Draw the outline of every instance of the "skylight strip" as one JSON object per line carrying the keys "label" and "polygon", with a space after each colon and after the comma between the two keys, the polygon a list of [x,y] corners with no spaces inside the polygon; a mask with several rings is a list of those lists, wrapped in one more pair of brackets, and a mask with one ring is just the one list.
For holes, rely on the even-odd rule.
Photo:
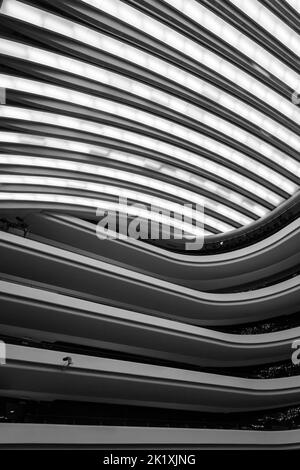
{"label": "skylight strip", "polygon": [[298,56],[300,56],[300,38],[298,34],[278,17],[270,10],[257,0],[231,0],[229,1],[246,14],[260,26],[270,34],[271,34],[285,46],[292,51]]}
{"label": "skylight strip", "polygon": [[[150,205],[155,208],[172,212],[184,218],[186,224],[188,220],[202,224],[204,220],[208,224],[224,232],[234,229],[231,225],[216,219],[205,214],[205,220],[202,210],[197,211],[186,205],[179,204],[140,192],[122,188],[116,186],[105,184],[94,183],[82,180],[75,180],[63,178],[41,176],[13,175],[0,175],[0,183],[8,185],[23,185],[46,186],[58,188],[65,188],[105,194],[117,197],[124,200],[132,200],[138,203]],[[174,227],[183,230],[183,221],[178,218],[174,223]],[[135,215],[139,215],[139,207],[130,211],[131,204],[128,204],[129,210],[128,214]],[[189,223],[187,224],[192,234],[195,227]],[[143,211],[144,215],[151,211]],[[108,208],[111,203],[107,202]],[[116,202],[113,206],[116,207]]]}
{"label": "skylight strip", "polygon": [[165,182],[131,172],[128,172],[108,167],[95,165],[67,160],[53,159],[31,156],[15,156],[2,154],[0,160],[0,164],[39,167],[56,169],[74,172],[84,173],[88,175],[110,178],[150,188],[155,191],[159,191],[177,197],[181,198],[187,202],[202,205],[204,204],[208,209],[212,210],[240,223],[241,225],[245,225],[254,220],[229,207],[203,196],[198,195],[194,192],[185,189]]}
{"label": "skylight strip", "polygon": [[[190,88],[198,93],[202,86],[202,80],[173,65],[169,64],[153,55],[106,35],[63,18],[19,2],[15,0],[6,0],[3,4],[1,12],[18,19],[29,22],[38,26],[91,45],[99,49],[126,59],[135,64],[146,68],[167,78]],[[240,86],[257,97],[266,102],[272,107],[286,115],[300,124],[300,110],[290,102],[248,74],[221,57],[148,16],[144,15],[146,24],[155,22],[156,26],[154,35],[158,35],[157,30],[168,28],[168,44],[175,48],[184,48],[184,53],[216,72],[222,75],[235,84]],[[299,76],[293,78],[290,85],[293,90],[297,90]],[[287,78],[285,75],[285,83]]]}
{"label": "skylight strip", "polygon": [[[275,185],[284,189],[289,193],[293,193],[295,189],[288,179],[272,169],[225,144],[193,130],[176,123],[144,111],[119,103],[64,88],[30,80],[0,74],[0,85],[6,88],[32,93],[46,97],[63,100],[72,103],[112,114],[127,119],[134,120],[138,124],[144,124],[158,130],[163,131],[216,153],[252,172],[261,176]],[[202,115],[204,124],[215,124],[215,128],[221,132],[246,145],[267,158],[272,165],[273,160],[286,169],[290,169],[291,173],[300,177],[300,162],[279,151],[266,143],[262,146],[262,141],[239,128],[203,110]],[[299,140],[299,151],[300,149],[300,138]]]}
{"label": "skylight strip", "polygon": [[[165,2],[178,9],[179,11],[209,30],[225,41],[230,45],[246,55],[264,69],[265,74],[269,72],[280,80],[288,85],[291,89],[300,91],[300,76],[285,64],[254,41],[204,6],[194,0],[165,0]],[[108,7],[111,2],[118,2],[118,0],[101,0],[101,5]],[[249,4],[249,8],[254,8],[253,1],[245,0]],[[82,0],[86,1],[100,4],[100,0]],[[241,3],[240,0],[236,3]]]}
{"label": "skylight strip", "polygon": [[285,0],[292,8],[300,14],[300,4],[299,0]]}
{"label": "skylight strip", "polygon": [[[0,117],[24,120],[56,126],[60,126],[107,137],[124,141],[163,153],[188,163],[196,167],[203,169],[219,176],[224,179],[231,181],[253,193],[269,202],[275,206],[279,205],[282,201],[281,197],[263,186],[227,168],[201,156],[177,147],[168,143],[129,131],[118,128],[94,123],[80,119],[62,115],[15,107],[3,106],[0,109]],[[295,192],[297,187],[295,184]]]}
{"label": "skylight strip", "polygon": [[[205,177],[205,178],[174,166],[148,158],[118,150],[108,149],[85,143],[37,135],[22,134],[7,132],[0,132],[0,142],[22,144],[47,147],[74,152],[78,152],[124,163],[150,170],[159,174],[168,176],[194,186],[211,192],[224,199],[242,207],[260,217],[265,216],[269,211],[268,209],[246,197]],[[2,157],[0,156],[0,164]]]}
{"label": "skylight strip", "polygon": [[[225,76],[230,80],[244,87],[245,76],[251,77],[247,73],[243,72],[236,66],[227,61],[216,54],[202,47],[166,25],[119,0],[82,0],[85,2],[97,8],[122,20],[146,33],[147,33],[186,54]],[[193,0],[164,0],[172,6],[176,8],[184,14],[208,29],[231,45],[247,55],[252,60],[265,69],[264,74],[270,72],[294,90],[300,88],[299,76],[290,68],[252,40],[199,3]],[[256,81],[254,78],[253,85]]]}
{"label": "skylight strip", "polygon": [[[37,193],[15,192],[0,192],[0,201],[36,202],[43,203],[54,203],[81,206],[88,208],[95,208],[95,212],[99,210],[127,214],[134,217],[139,217],[156,222],[165,224],[166,226],[173,227],[180,231],[184,231],[191,236],[197,236],[208,235],[211,233],[206,228],[205,230],[200,227],[196,227],[190,224],[179,222],[176,218],[164,216],[139,207],[136,205],[126,205],[100,199],[88,198],[57,194]],[[233,229],[226,229],[227,232]]]}
{"label": "skylight strip", "polygon": [[[29,46],[3,39],[0,40],[0,52],[17,58],[24,59],[43,65],[49,66],[96,81],[101,84],[106,84],[136,95],[164,106],[200,122],[204,119],[204,110],[181,99],[130,78],[125,77],[116,73],[86,64],[82,62]],[[197,90],[204,96],[206,96],[218,104],[224,106],[270,134],[274,135],[292,148],[299,149],[299,137],[288,129],[251,107],[220,90],[207,82],[202,81],[202,88]],[[224,120],[225,126],[212,114],[213,118],[209,120],[209,124],[218,130],[220,122],[220,131],[229,132],[230,127],[228,121]],[[274,159],[278,158],[278,163],[284,166],[284,162],[278,156],[278,152],[271,155]],[[248,141],[250,146],[254,143],[253,136],[249,134]],[[260,142],[261,152],[266,151],[265,142]],[[234,133],[241,131],[241,128],[234,126]],[[240,132],[238,137],[242,139],[244,134]],[[292,164],[291,171],[294,172],[295,168]]]}

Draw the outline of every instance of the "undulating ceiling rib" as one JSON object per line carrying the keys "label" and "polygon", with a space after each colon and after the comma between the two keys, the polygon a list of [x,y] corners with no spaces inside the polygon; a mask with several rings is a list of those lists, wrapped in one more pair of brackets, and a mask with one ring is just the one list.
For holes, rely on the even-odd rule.
{"label": "undulating ceiling rib", "polygon": [[[92,191],[90,206],[94,207],[101,194],[121,194],[129,199],[147,202],[160,200],[160,207],[169,207],[173,199],[204,204],[206,234],[229,231],[250,224],[265,215],[298,191],[300,172],[299,107],[293,101],[291,94],[299,92],[298,55],[300,47],[297,33],[264,3],[253,0],[250,12],[247,2],[228,1],[224,4],[190,0],[163,1],[147,0],[143,2],[114,0],[61,1],[57,2],[4,0],[1,9],[2,38],[0,42],[0,85],[6,89],[6,105],[0,107],[0,140],[3,147],[1,184],[6,188],[1,197],[4,201],[9,193],[14,200],[37,201],[42,193],[44,201],[53,201],[56,194],[49,194],[49,186],[73,188],[73,196],[57,191],[56,199],[83,204],[81,191]],[[29,144],[34,149],[48,147],[52,154],[41,155],[26,150]],[[4,149],[10,143],[18,144],[15,151]],[[99,182],[90,179],[88,174],[99,175]],[[23,176],[15,174],[18,166],[24,170]],[[67,158],[62,158],[61,150],[68,150]],[[92,164],[83,160],[88,158],[94,156]],[[17,186],[21,188],[16,192],[8,190]],[[76,140],[70,134],[76,130]],[[25,187],[38,189],[28,192]]]}
{"label": "undulating ceiling rib", "polygon": [[300,14],[300,6],[298,0],[285,0],[296,12]]}

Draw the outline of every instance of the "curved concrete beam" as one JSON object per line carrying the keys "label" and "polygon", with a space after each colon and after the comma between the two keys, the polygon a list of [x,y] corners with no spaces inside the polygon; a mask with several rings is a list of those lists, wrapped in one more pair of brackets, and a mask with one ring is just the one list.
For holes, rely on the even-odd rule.
{"label": "curved concrete beam", "polygon": [[253,335],[238,335],[210,330],[196,326],[147,315],[141,313],[73,297],[70,292],[66,295],[45,290],[41,287],[36,288],[0,280],[0,330],[2,335],[26,338],[30,338],[37,341],[60,342],[138,355],[144,357],[206,367],[238,367],[272,363],[291,359],[293,342],[300,337],[300,327],[272,333]]}
{"label": "curved concrete beam", "polygon": [[0,395],[8,397],[20,397],[38,400],[70,400],[147,406],[210,412],[234,412],[264,410],[299,405],[300,376],[274,379],[249,379],[198,372],[166,367],[68,353],[72,362],[68,367],[64,361],[67,353],[6,344],[7,353],[6,364],[1,367]]}

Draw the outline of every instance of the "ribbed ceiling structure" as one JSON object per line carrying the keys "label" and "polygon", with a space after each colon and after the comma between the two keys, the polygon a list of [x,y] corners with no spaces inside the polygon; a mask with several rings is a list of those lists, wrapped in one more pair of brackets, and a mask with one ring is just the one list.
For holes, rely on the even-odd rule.
{"label": "ribbed ceiling structure", "polygon": [[[123,412],[113,406],[127,406],[128,429],[115,427],[119,441],[113,443],[101,426],[101,444],[163,443],[223,447],[273,447],[267,424],[260,441],[249,431],[278,408],[291,417],[296,406],[300,428],[300,374],[290,363],[292,342],[300,337],[299,307],[300,297],[299,217],[300,149],[300,2],[294,0],[5,0],[0,1],[0,202],[0,337],[7,342],[7,363],[3,368],[0,396],[5,400],[34,400],[51,402],[52,412],[58,414],[57,402],[77,402],[72,417],[86,406],[106,405],[116,415]],[[96,236],[96,208],[120,210],[119,196],[147,208],[135,214],[151,220],[149,208],[152,204],[163,210],[190,215],[186,205],[203,206],[205,242],[202,250],[186,252],[180,240],[99,240]],[[21,424],[3,423],[0,427],[11,426],[0,445],[32,444]],[[300,447],[300,429],[288,435],[283,431],[272,433],[279,447]],[[82,445],[99,443],[93,429],[73,427]],[[60,442],[53,427],[39,433],[41,444],[69,442],[68,430]],[[147,420],[157,426],[157,435],[145,427]],[[177,428],[165,433],[166,422]],[[132,429],[133,415],[140,426]],[[210,432],[200,433],[203,422]],[[157,417],[163,409],[165,420]]]}
{"label": "ribbed ceiling structure", "polygon": [[[297,22],[283,21],[281,7],[258,1],[136,1],[28,1],[4,0],[1,9],[0,84],[6,91],[6,106],[1,106],[1,183],[6,190],[1,195],[2,200],[34,202],[54,203],[93,208],[99,206],[99,200],[115,199],[118,193],[132,200],[169,208],[171,203],[202,203],[205,208],[206,235],[226,232],[248,225],[265,216],[297,191],[300,177],[299,136],[300,109],[292,100],[299,88],[299,43]],[[297,20],[297,13],[284,1],[284,8]],[[68,188],[68,198],[62,188]]]}

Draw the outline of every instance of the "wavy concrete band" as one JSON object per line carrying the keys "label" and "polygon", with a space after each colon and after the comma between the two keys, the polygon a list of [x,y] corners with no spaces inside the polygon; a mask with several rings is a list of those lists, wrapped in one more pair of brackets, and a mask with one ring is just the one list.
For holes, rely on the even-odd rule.
{"label": "wavy concrete band", "polygon": [[84,296],[84,293],[108,299],[114,302],[121,302],[134,308],[141,309],[146,313],[205,326],[211,325],[240,324],[298,312],[300,295],[299,282],[299,275],[275,285],[249,292],[229,293],[208,293],[199,291],[165,281],[89,257],[47,244],[31,240],[8,233],[0,232],[0,249],[2,270],[8,274],[14,275],[16,262],[18,266],[18,276],[77,291],[77,297]]}
{"label": "wavy concrete band", "polygon": [[6,363],[1,370],[0,396],[18,397],[21,393],[23,398],[49,400],[68,400],[162,407],[166,408],[212,412],[235,412],[271,409],[299,404],[300,376],[274,379],[250,379],[233,377],[139,363],[102,358],[75,354],[71,354],[72,364],[66,367],[64,362],[65,352],[46,350],[8,344],[6,350]]}
{"label": "wavy concrete band", "polygon": [[13,447],[28,448],[43,446],[50,447],[83,448],[87,447],[96,448],[107,447],[111,448],[124,445],[135,448],[151,446],[157,448],[169,448],[173,446],[184,449],[259,449],[265,450],[294,449],[300,448],[300,430],[282,431],[258,431],[236,430],[204,429],[191,428],[189,429],[168,427],[167,429],[158,427],[96,426],[63,425],[43,424],[25,424],[7,423],[0,425],[0,446],[9,448]]}
{"label": "wavy concrete band", "polygon": [[0,295],[1,317],[0,327],[2,334],[13,337],[26,337],[38,341],[58,342],[139,355],[147,358],[162,359],[179,363],[207,367],[238,367],[261,364],[267,364],[291,359],[293,342],[300,337],[300,327],[272,333],[253,335],[236,335],[210,330],[196,326],[143,314],[137,311],[132,311],[74,297],[70,291],[67,295],[49,290],[47,286],[30,287],[22,284],[22,281],[12,282],[0,280]]}
{"label": "wavy concrete band", "polygon": [[97,240],[95,225],[80,219],[56,214],[35,214],[29,214],[24,219],[30,228],[29,238],[37,235],[56,242],[68,244],[70,251],[78,249],[92,253],[92,256],[99,256],[104,260],[147,274],[200,290],[216,290],[220,288],[240,286],[261,279],[270,277],[298,266],[300,259],[298,247],[300,242],[300,230],[299,219],[286,226],[271,236],[249,247],[221,254],[194,256],[176,253],[129,238],[125,241],[119,240]]}

